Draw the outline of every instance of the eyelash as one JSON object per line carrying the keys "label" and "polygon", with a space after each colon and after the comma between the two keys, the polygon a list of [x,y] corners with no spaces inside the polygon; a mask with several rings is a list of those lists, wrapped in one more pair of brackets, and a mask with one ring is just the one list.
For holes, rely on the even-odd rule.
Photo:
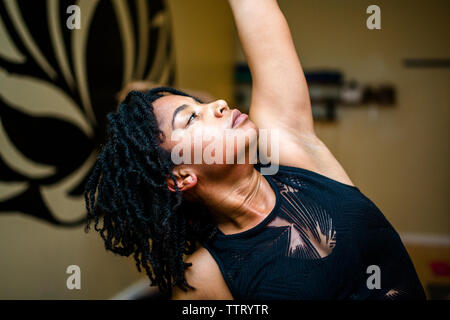
{"label": "eyelash", "polygon": [[188,126],[191,122],[193,118],[193,115],[195,119],[197,116],[198,116],[196,112],[193,112],[189,118],[188,122],[187,123]]}

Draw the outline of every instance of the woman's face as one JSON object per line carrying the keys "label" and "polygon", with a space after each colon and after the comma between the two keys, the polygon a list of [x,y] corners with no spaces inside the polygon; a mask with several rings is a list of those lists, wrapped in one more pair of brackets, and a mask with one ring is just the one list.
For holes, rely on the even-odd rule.
{"label": "woman's face", "polygon": [[[203,104],[198,102],[192,98],[178,95],[166,95],[153,102],[154,110],[159,126],[165,136],[165,140],[161,146],[167,150],[172,151],[175,146],[180,146],[180,141],[184,137],[184,144],[188,143],[188,147],[191,153],[191,163],[182,163],[185,165],[190,165],[194,164],[195,168],[205,171],[211,171],[226,164],[227,148],[230,148],[230,141],[235,155],[248,149],[250,142],[256,141],[257,131],[255,124],[248,119],[247,115],[242,114],[236,109],[230,109],[225,100],[217,100],[210,103]],[[237,143],[235,139],[231,140],[225,137],[231,135],[246,140],[244,145]],[[215,156],[216,161],[212,164],[206,162],[204,157],[209,155]],[[201,164],[198,164],[194,158],[195,153],[202,155]],[[184,148],[180,155],[187,149],[185,144]],[[222,146],[222,153],[220,153],[219,146]],[[221,157],[221,163],[216,160]],[[176,133],[176,138],[172,139]]]}

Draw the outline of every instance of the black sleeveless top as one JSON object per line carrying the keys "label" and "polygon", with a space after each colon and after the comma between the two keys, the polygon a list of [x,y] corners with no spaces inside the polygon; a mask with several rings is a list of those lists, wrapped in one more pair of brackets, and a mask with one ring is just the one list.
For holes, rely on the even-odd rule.
{"label": "black sleeveless top", "polygon": [[202,244],[211,254],[216,261],[234,299],[268,299],[272,300],[309,299],[425,299],[425,294],[409,256],[402,243],[398,234],[377,207],[354,186],[347,185],[305,169],[284,166],[280,166],[277,174],[263,176],[268,180],[276,195],[276,204],[270,214],[258,225],[241,233],[226,235],[219,230],[213,238]]}

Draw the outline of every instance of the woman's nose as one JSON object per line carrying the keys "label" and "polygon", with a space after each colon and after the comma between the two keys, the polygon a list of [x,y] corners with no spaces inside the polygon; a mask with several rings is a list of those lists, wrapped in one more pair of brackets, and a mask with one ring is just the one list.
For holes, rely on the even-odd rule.
{"label": "woman's nose", "polygon": [[225,111],[230,110],[226,101],[222,99],[215,101],[213,108],[214,108],[214,115],[217,117],[222,117]]}

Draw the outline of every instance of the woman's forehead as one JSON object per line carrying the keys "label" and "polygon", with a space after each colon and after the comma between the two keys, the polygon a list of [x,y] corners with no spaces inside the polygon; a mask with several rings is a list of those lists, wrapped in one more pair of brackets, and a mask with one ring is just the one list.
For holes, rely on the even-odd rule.
{"label": "woman's forehead", "polygon": [[188,104],[189,105],[198,103],[192,98],[186,96],[174,95],[166,95],[158,99],[153,102],[154,110],[155,115],[158,121],[159,127],[165,131],[170,128],[171,119],[174,112],[178,107],[184,104]]}
{"label": "woman's forehead", "polygon": [[169,95],[163,95],[165,96],[159,98],[153,103],[155,107],[161,107],[159,106],[170,107],[175,108],[181,104],[186,103],[192,103],[196,101],[193,98],[185,96],[171,94]]}

